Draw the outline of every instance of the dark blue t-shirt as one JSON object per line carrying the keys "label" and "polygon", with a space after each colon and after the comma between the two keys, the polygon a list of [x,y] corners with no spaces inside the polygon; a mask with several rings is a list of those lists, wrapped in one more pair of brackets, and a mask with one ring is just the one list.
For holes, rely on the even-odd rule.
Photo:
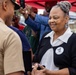
{"label": "dark blue t-shirt", "polygon": [[9,28],[10,28],[16,32],[19,36],[21,40],[22,44],[23,51],[26,51],[30,49],[31,47],[25,34],[20,30],[12,26],[9,26]]}

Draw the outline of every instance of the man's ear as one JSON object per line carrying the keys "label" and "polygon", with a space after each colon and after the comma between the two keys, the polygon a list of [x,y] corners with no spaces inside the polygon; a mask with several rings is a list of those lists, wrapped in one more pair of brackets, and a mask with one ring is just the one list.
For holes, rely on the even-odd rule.
{"label": "man's ear", "polygon": [[8,4],[7,0],[3,0],[2,4],[2,8],[6,11],[7,9],[7,4],[8,6],[7,2]]}

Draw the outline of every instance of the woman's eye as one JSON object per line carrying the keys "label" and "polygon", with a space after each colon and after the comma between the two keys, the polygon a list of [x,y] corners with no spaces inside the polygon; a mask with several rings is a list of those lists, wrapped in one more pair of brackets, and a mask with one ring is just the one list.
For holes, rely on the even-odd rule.
{"label": "woman's eye", "polygon": [[54,17],[56,16],[52,17],[49,17],[49,19],[53,19],[51,18],[55,19],[59,19],[59,17],[58,16]]}
{"label": "woman's eye", "polygon": [[52,17],[55,19],[59,19],[59,17]]}

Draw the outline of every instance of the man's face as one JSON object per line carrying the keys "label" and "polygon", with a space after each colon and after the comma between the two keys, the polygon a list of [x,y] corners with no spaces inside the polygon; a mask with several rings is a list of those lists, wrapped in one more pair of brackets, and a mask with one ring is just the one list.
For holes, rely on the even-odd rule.
{"label": "man's face", "polygon": [[14,4],[9,0],[7,2],[7,6],[6,10],[7,8],[6,13],[6,24],[8,20],[9,21],[8,24],[11,22],[14,14]]}

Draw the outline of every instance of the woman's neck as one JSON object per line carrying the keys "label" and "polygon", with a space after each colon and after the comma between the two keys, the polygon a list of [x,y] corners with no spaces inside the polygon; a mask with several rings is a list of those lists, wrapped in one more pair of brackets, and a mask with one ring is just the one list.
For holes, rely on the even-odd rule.
{"label": "woman's neck", "polygon": [[60,36],[64,34],[67,29],[66,27],[65,29],[64,29],[60,31],[56,31],[53,36],[53,42],[55,40]]}

